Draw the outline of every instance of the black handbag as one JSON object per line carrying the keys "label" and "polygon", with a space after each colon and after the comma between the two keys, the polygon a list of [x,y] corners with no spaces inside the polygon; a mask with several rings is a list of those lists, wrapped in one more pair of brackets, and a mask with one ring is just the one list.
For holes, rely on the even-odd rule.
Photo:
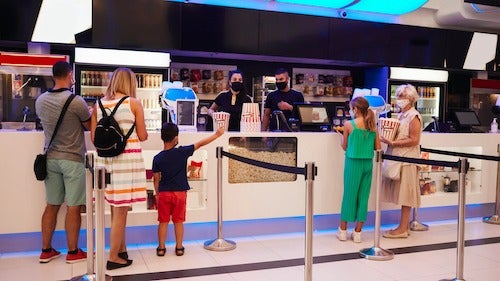
{"label": "black handbag", "polygon": [[44,149],[44,153],[42,154],[38,154],[35,159],[34,164],[34,172],[37,180],[42,181],[46,179],[47,175],[47,152],[51,145],[60,126],[60,125],[69,105],[75,96],[74,94],[71,94],[68,98],[61,112],[59,117],[55,128],[48,146]]}

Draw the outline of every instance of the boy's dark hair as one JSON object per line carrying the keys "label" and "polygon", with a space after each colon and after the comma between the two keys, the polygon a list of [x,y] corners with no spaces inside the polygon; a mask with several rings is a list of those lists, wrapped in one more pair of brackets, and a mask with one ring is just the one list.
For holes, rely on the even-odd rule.
{"label": "boy's dark hair", "polygon": [[279,68],[275,71],[275,75],[277,75],[281,74],[286,73],[288,74],[288,70],[284,68]]}
{"label": "boy's dark hair", "polygon": [[52,69],[53,77],[58,78],[62,78],[64,77],[73,70],[71,65],[68,62],[64,61],[59,61],[54,64]]}
{"label": "boy's dark hair", "polygon": [[169,142],[173,140],[177,135],[178,137],[179,130],[177,125],[173,123],[167,122],[166,122],[162,124],[161,133],[161,139],[165,142]]}

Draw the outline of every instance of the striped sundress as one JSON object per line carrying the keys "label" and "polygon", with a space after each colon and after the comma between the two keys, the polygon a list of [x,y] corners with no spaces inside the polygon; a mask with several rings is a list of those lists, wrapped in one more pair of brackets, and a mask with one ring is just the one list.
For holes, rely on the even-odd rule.
{"label": "striped sundress", "polygon": [[[135,130],[128,139],[124,152],[118,156],[106,158],[102,157],[97,157],[96,164],[105,166],[107,172],[111,173],[111,183],[106,186],[105,193],[105,199],[110,205],[118,207],[130,206],[134,203],[145,202],[147,197],[146,188],[146,178],[144,162],[140,143]],[[122,102],[114,116],[125,135],[135,122],[135,117],[131,110],[130,103],[130,99],[127,99]],[[112,100],[101,100],[103,105],[109,113],[113,110],[119,99]],[[102,119],[102,112],[98,106],[97,113],[97,120]]]}

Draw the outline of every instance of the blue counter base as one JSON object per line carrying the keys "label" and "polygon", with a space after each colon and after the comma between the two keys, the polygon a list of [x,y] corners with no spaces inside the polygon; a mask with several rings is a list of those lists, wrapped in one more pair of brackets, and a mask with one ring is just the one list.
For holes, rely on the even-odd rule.
{"label": "blue counter base", "polygon": [[[305,232],[305,217],[295,217],[231,221],[224,221],[223,226],[223,236],[228,239],[240,237],[299,232]],[[37,232],[27,233],[5,234],[0,235],[0,254],[13,252],[40,251],[41,245],[41,233]],[[458,206],[445,206],[441,207],[424,208],[419,210],[419,220],[424,223],[447,220],[458,220]],[[185,223],[185,240],[208,240],[217,238],[217,223],[213,222],[206,223]],[[157,244],[157,225],[150,226],[127,227],[127,244]],[[340,219],[340,214],[332,214],[328,215],[315,215],[314,220],[314,231],[337,229]],[[490,216],[494,214],[494,203],[466,205],[466,218],[472,218]],[[399,220],[399,210],[381,211],[382,227],[398,224]],[[64,231],[55,231],[53,241],[53,247],[59,250],[67,248]],[[81,230],[79,247],[86,248],[86,230]],[[369,212],[365,226],[373,227],[375,216],[374,212]],[[173,226],[169,226],[167,237],[167,242],[174,242]],[[106,229],[106,245],[109,245],[109,229]]]}

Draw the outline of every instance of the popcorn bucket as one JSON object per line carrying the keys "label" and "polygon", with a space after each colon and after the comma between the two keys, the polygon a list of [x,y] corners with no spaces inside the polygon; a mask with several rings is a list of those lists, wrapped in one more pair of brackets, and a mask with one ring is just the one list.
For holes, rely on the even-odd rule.
{"label": "popcorn bucket", "polygon": [[214,130],[216,130],[219,128],[224,126],[226,131],[228,130],[230,113],[224,112],[214,112],[213,114],[212,112],[213,126]]}
{"label": "popcorn bucket", "polygon": [[379,118],[378,123],[379,134],[388,140],[393,140],[396,138],[400,122],[398,119],[390,118]]}
{"label": "popcorn bucket", "polygon": [[259,111],[259,107],[258,103],[243,103],[242,110],[240,126],[240,131],[243,132],[260,132],[261,130],[261,123]]}
{"label": "popcorn bucket", "polygon": [[245,115],[250,115],[254,116],[258,118],[260,114],[259,113],[259,104],[257,103],[243,103],[242,108],[242,116]]}
{"label": "popcorn bucket", "polygon": [[261,130],[261,123],[260,121],[254,122],[247,122],[241,121],[240,124],[240,132],[260,132]]}

